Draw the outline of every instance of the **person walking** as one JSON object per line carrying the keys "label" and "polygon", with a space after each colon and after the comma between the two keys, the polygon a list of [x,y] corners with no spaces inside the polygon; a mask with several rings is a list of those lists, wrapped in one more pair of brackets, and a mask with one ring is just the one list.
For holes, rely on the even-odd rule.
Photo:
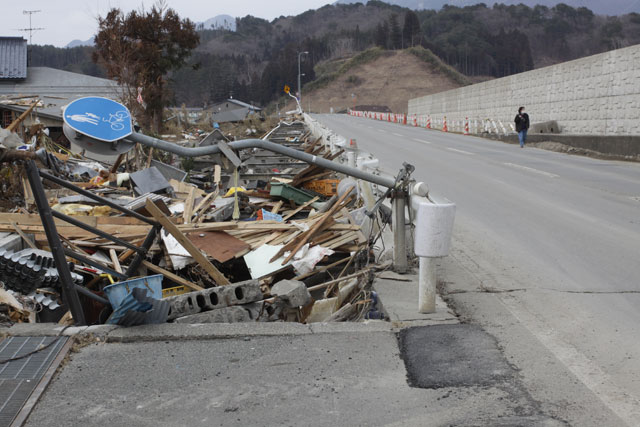
{"label": "person walking", "polygon": [[518,134],[519,139],[520,147],[523,148],[526,141],[527,134],[530,124],[528,115],[525,111],[525,107],[519,107],[518,113],[515,118],[515,123],[516,131]]}

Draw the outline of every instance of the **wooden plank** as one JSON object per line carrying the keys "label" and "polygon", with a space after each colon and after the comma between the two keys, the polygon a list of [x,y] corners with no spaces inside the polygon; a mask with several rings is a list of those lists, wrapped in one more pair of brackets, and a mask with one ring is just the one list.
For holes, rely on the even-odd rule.
{"label": "wooden plank", "polygon": [[216,185],[216,189],[218,189],[219,190],[221,178],[221,166],[217,164],[214,167],[214,178],[213,180]]}
{"label": "wooden plank", "polygon": [[[193,215],[197,215],[201,212],[199,211],[204,208],[206,203],[211,200],[216,198],[218,194],[218,190],[215,191],[210,193],[205,196],[196,206],[193,210]],[[205,211],[206,213],[206,208]]]}
{"label": "wooden plank", "polygon": [[295,231],[287,232],[288,233],[283,233],[282,236],[276,239],[269,244],[273,245],[278,245],[284,243],[284,242],[288,242],[295,238],[302,233],[302,231],[296,229]]}
{"label": "wooden plank", "polygon": [[184,223],[190,223],[193,212],[194,203],[196,187],[191,187],[186,200],[185,199],[184,206],[183,217]]}
{"label": "wooden plank", "polygon": [[115,250],[113,249],[109,249],[109,255],[110,257],[115,270],[119,273],[124,273],[121,266],[119,261]]}
{"label": "wooden plank", "polygon": [[[99,228],[103,231],[115,236],[126,235],[139,235],[148,233],[150,227],[134,226],[100,226]],[[56,227],[59,234],[69,239],[95,238],[96,235],[78,227],[69,226],[67,227]],[[20,228],[26,233],[41,234],[45,233],[43,226],[27,225],[29,226],[20,225]],[[0,231],[5,232],[14,232],[15,230],[11,224],[0,224]]]}
{"label": "wooden plank", "polygon": [[145,165],[145,169],[149,169],[151,166],[151,162],[153,158],[153,153],[154,149],[152,146],[149,150],[148,156]]}
{"label": "wooden plank", "polygon": [[147,210],[165,229],[168,232],[183,246],[196,261],[211,277],[218,285],[226,285],[230,284],[229,280],[213,265],[191,241],[179,230],[177,226],[170,221],[150,199],[147,199],[145,206]]}
{"label": "wooden plank", "polygon": [[31,187],[26,177],[22,177],[22,182],[24,194],[25,205],[28,207],[36,203],[35,202],[35,201]]}
{"label": "wooden plank", "polygon": [[[122,216],[74,216],[74,219],[97,228],[98,225],[128,225],[145,226],[150,227],[147,223],[132,217]],[[11,222],[15,222],[20,225],[41,225],[41,217],[37,214],[4,213],[0,213],[0,224],[10,224]],[[54,218],[56,226],[69,226],[69,224],[57,218]],[[175,223],[177,221],[173,219]]]}
{"label": "wooden plank", "polygon": [[225,231],[237,229],[238,227],[237,223],[231,222],[220,222],[216,223],[206,223],[195,225],[197,224],[191,224],[179,225],[178,227],[182,232],[203,231]]}
{"label": "wooden plank", "polygon": [[328,248],[331,249],[341,246],[354,240],[357,239],[357,234],[354,232],[349,232],[344,235],[337,238],[331,241],[325,243],[323,246]]}
{"label": "wooden plank", "polygon": [[176,283],[187,287],[195,291],[200,291],[205,289],[202,287],[168,271],[148,261],[142,260],[142,265],[154,272],[158,274],[163,274],[167,278]]}
{"label": "wooden plank", "polygon": [[110,169],[110,174],[114,174],[118,171],[117,170],[121,164],[125,157],[126,153],[121,153],[117,158],[113,165]]}
{"label": "wooden plank", "polygon": [[[119,262],[123,262],[127,260],[130,256],[134,254],[136,252],[132,249],[128,249],[118,257]],[[145,239],[142,239],[137,241],[133,244],[137,245],[142,244],[144,240]]]}
{"label": "wooden plank", "polygon": [[20,236],[25,243],[33,249],[37,249],[37,247],[34,243],[23,231],[16,223],[11,224],[13,228]]}
{"label": "wooden plank", "polygon": [[297,240],[294,246],[294,241],[282,247],[278,252],[271,260],[272,263],[287,251],[292,251],[282,262],[283,265],[290,261],[293,257],[316,233],[320,232],[328,221],[334,221],[332,217],[337,210],[341,208],[344,201],[350,199],[351,190],[356,186],[351,185],[347,190],[326,213],[321,216],[320,218],[309,230],[304,232]]}
{"label": "wooden plank", "polygon": [[271,213],[276,214],[278,213],[284,202],[281,200],[275,204],[271,210]]}
{"label": "wooden plank", "polygon": [[[322,226],[331,219],[335,212],[341,209],[343,203],[351,198],[350,193],[356,186],[350,186],[345,192],[327,212],[322,216],[318,222],[314,224],[312,228],[301,236],[302,237],[294,248],[281,264],[283,265],[289,262],[297,252],[299,250],[303,247],[305,243],[313,237],[316,233],[320,231]],[[271,262],[275,261],[276,257]],[[278,257],[282,255],[283,254],[279,254]]]}
{"label": "wooden plank", "polygon": [[308,201],[301,205],[292,212],[282,218],[284,222],[305,208],[319,200],[319,199],[318,195],[312,199]]}
{"label": "wooden plank", "polygon": [[292,280],[302,280],[315,274],[323,272],[329,269],[346,262],[353,258],[354,257],[346,257],[342,259],[330,264],[325,266],[317,267],[313,270],[305,274],[300,275],[293,278]]}

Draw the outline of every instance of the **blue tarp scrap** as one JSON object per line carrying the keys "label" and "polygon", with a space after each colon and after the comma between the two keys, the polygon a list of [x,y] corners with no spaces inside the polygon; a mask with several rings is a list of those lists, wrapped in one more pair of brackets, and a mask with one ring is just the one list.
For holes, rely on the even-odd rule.
{"label": "blue tarp scrap", "polygon": [[152,298],[147,296],[148,290],[143,288],[134,288],[124,299],[120,305],[111,315],[106,323],[110,324],[126,326],[132,326],[146,324],[157,324],[166,323],[170,307],[168,302]]}

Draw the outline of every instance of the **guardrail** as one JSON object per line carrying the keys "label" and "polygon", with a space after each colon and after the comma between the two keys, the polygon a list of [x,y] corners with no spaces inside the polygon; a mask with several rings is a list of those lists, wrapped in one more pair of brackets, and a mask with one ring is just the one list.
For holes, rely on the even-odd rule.
{"label": "guardrail", "polygon": [[[436,310],[437,259],[448,256],[455,217],[456,205],[449,200],[430,194],[427,184],[413,181],[403,191],[385,192],[380,188],[367,182],[360,182],[361,193],[368,207],[376,203],[376,197],[391,197],[393,236],[393,255],[394,269],[398,272],[405,273],[408,268],[407,246],[406,241],[407,229],[413,227],[414,231],[413,251],[419,259],[419,280],[418,310],[422,313],[432,313]],[[330,146],[332,150],[345,149],[345,155],[341,157],[342,161],[369,174],[392,177],[381,170],[378,159],[370,153],[360,149],[358,145],[322,125],[306,113],[304,119],[315,138],[322,138],[323,143]],[[392,119],[405,121],[406,116],[399,116]],[[411,221],[407,224],[407,215],[408,211]],[[409,166],[405,164],[405,170]]]}
{"label": "guardrail", "polygon": [[349,110],[348,114],[355,117],[367,118],[374,120],[383,121],[428,129],[459,133],[467,135],[476,134],[502,134],[507,135],[516,133],[512,122],[506,127],[502,121],[489,118],[481,119],[477,118],[461,117],[448,118],[445,116],[432,117],[431,115],[409,115],[401,113],[384,113],[367,111]]}

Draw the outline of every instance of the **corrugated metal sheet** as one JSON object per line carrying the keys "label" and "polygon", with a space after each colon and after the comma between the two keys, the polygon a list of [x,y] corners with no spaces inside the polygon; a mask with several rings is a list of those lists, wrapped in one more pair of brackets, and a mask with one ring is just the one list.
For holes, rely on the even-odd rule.
{"label": "corrugated metal sheet", "polygon": [[0,79],[21,79],[27,77],[27,41],[21,37],[0,37]]}

